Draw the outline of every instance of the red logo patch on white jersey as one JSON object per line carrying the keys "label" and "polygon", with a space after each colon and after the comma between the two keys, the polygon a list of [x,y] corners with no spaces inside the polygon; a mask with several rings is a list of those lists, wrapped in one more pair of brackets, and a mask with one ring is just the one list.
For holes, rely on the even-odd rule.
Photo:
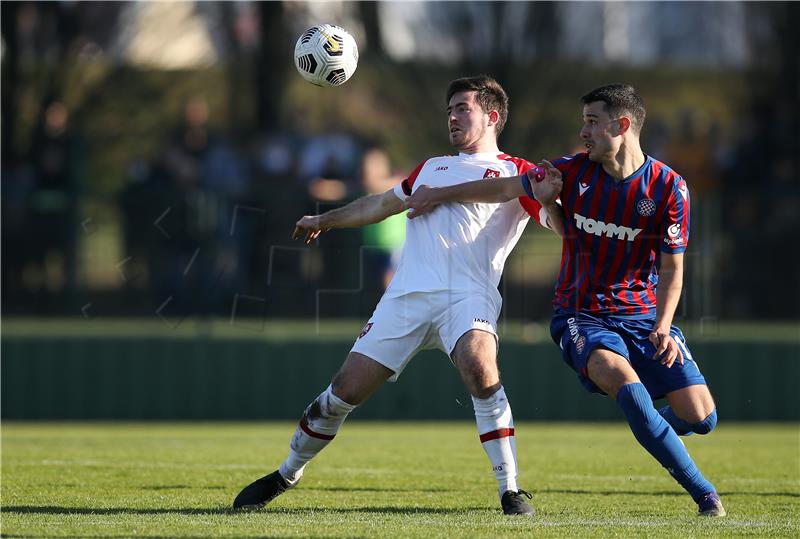
{"label": "red logo patch on white jersey", "polygon": [[363,328],[360,334],[359,335],[358,339],[362,338],[369,332],[373,325],[373,323],[369,322]]}
{"label": "red logo patch on white jersey", "polygon": [[501,175],[500,171],[489,168],[487,168],[483,178],[499,178]]}

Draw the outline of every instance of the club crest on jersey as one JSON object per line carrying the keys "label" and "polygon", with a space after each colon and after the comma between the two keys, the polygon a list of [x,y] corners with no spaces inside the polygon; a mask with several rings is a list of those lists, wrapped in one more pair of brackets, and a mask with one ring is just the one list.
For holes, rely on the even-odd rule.
{"label": "club crest on jersey", "polygon": [[363,328],[359,335],[358,339],[363,338],[371,329],[374,323],[370,322],[363,327]]}
{"label": "club crest on jersey", "polygon": [[487,168],[483,177],[484,179],[489,178],[499,178],[501,174],[500,175],[500,171],[489,168]]}
{"label": "club crest on jersey", "polygon": [[579,196],[581,196],[588,190],[590,186],[589,184],[584,182],[580,182],[578,188],[579,186]]}
{"label": "club crest on jersey", "polygon": [[640,216],[647,217],[654,215],[656,208],[656,204],[652,199],[648,198],[643,198],[637,203],[636,208]]}

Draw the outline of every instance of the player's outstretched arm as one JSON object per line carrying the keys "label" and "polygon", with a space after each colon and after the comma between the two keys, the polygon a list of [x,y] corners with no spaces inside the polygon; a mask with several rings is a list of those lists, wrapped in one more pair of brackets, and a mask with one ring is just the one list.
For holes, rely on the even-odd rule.
{"label": "player's outstretched arm", "polygon": [[405,207],[411,210],[407,216],[412,219],[428,213],[440,204],[449,202],[502,203],[526,194],[521,184],[521,176],[514,176],[505,178],[493,179],[489,181],[471,181],[446,187],[434,188],[423,185],[419,185],[411,196],[406,199]]}
{"label": "player's outstretched arm", "polygon": [[381,194],[366,196],[355,200],[344,206],[329,211],[319,215],[305,216],[298,220],[292,236],[293,239],[300,239],[305,235],[304,243],[309,244],[322,233],[334,228],[348,228],[359,227],[379,222],[404,210],[403,202],[391,189]]}
{"label": "player's outstretched arm", "polygon": [[648,339],[656,346],[656,353],[653,359],[661,359],[661,363],[670,368],[677,359],[682,365],[684,360],[681,350],[670,334],[670,330],[675,312],[681,296],[683,277],[683,253],[671,254],[661,252],[660,257],[659,272],[659,280],[656,291],[656,321]]}

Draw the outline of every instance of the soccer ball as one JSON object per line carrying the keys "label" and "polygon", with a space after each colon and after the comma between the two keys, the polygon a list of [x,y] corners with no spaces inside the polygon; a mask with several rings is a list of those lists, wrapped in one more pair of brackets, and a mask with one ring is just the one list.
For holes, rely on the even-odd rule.
{"label": "soccer ball", "polygon": [[337,86],[342,84],[354,74],[358,61],[358,50],[354,38],[342,28],[334,25],[323,24],[311,27],[300,36],[296,44],[294,55],[296,68],[304,79],[313,84],[320,86]]}

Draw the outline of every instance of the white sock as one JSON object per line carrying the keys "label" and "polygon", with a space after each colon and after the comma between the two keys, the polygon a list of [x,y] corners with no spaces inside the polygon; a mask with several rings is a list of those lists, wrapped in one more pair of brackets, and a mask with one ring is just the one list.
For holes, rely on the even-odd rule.
{"label": "white sock", "polygon": [[484,399],[472,397],[478,430],[482,445],[490,460],[497,480],[499,484],[499,496],[509,490],[516,492],[518,489],[516,481],[517,475],[517,463],[513,419],[509,403],[502,386],[497,392],[488,398]]}
{"label": "white sock", "polygon": [[319,453],[335,436],[347,416],[356,406],[345,402],[333,394],[330,384],[306,409],[291,440],[289,455],[279,468],[279,474],[291,485],[295,484],[302,476],[306,463]]}

